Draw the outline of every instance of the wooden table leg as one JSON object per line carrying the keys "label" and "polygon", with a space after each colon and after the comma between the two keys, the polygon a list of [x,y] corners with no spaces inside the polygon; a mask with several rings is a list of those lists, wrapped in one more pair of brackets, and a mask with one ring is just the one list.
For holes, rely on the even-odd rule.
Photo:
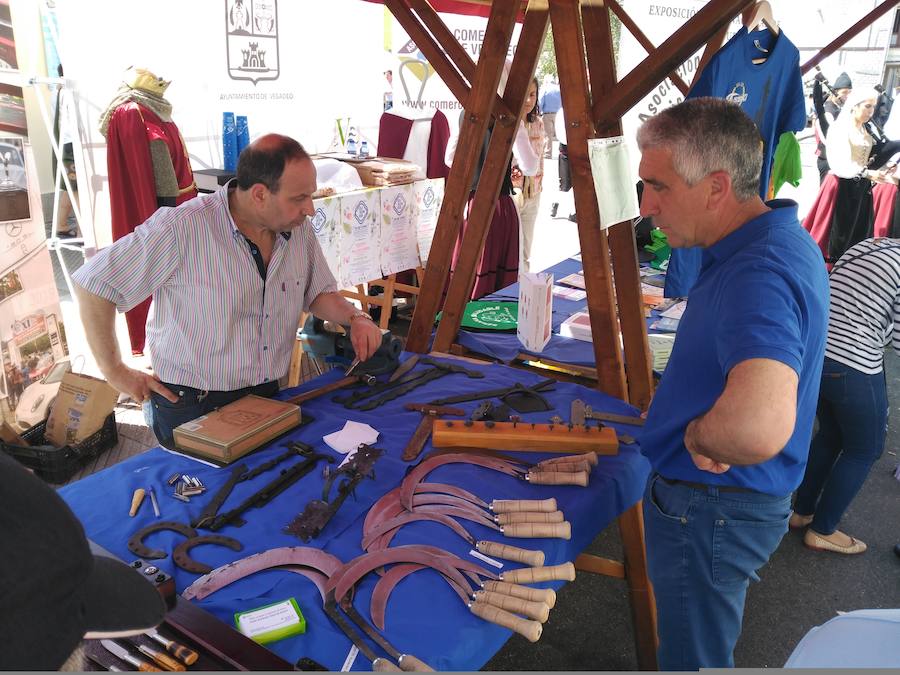
{"label": "wooden table leg", "polygon": [[642,508],[642,500],[617,517],[624,550],[625,578],[629,588],[629,598],[631,607],[638,663],[640,670],[657,670],[657,621],[655,601],[652,586],[647,573],[647,565]]}

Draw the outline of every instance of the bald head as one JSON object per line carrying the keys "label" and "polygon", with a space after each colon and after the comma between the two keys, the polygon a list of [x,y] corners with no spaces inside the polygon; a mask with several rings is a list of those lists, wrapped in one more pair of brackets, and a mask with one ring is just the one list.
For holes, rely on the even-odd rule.
{"label": "bald head", "polygon": [[237,168],[237,185],[242,190],[248,190],[255,184],[263,184],[271,193],[278,193],[280,180],[287,162],[309,159],[309,155],[299,142],[287,136],[276,134],[268,134],[259,138],[244,149],[239,158]]}

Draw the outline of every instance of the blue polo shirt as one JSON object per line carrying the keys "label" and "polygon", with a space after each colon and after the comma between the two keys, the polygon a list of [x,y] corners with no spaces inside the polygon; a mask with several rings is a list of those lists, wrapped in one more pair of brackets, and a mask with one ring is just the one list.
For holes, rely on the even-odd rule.
{"label": "blue polo shirt", "polygon": [[[672,354],[654,397],[640,441],[642,450],[658,473],[666,477],[715,485],[737,485],[773,495],[787,495],[799,485],[803,476],[816,409],[827,327],[829,295],[828,280],[819,249],[798,221],[796,202],[775,199],[767,204],[772,210],[750,221],[703,251],[700,274],[680,323]],[[791,367],[799,376],[796,428],[784,449],[771,460],[751,466],[733,466],[722,475],[697,470],[684,445],[684,431],[690,422],[710,409],[724,390],[728,373],[735,365],[752,358],[774,359]]]}
{"label": "blue polo shirt", "polygon": [[561,94],[559,89],[556,85],[551,85],[542,92],[539,101],[539,107],[542,113],[557,113],[561,107]]}

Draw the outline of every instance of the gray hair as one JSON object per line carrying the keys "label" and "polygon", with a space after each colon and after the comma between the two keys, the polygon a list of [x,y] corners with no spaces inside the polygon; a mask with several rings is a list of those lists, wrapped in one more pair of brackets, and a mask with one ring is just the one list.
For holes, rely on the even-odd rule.
{"label": "gray hair", "polygon": [[738,201],[742,202],[759,195],[760,179],[763,156],[763,145],[759,130],[750,117],[738,105],[719,98],[704,97],[689,100],[662,111],[645,122],[637,131],[637,143],[641,151],[651,148],[664,148],[671,152],[674,170],[691,187],[714,171],[725,171],[731,178],[733,191]]}

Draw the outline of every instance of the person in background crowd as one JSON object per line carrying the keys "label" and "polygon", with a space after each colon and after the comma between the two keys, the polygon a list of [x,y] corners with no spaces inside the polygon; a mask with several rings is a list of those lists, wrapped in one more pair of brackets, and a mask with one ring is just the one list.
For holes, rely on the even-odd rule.
{"label": "person in background crowd", "polygon": [[[323,319],[348,326],[355,355],[365,362],[381,344],[381,331],[369,318],[340,295],[308,219],[314,212],[312,196],[316,189],[316,169],[308,154],[295,139],[269,133],[246,147],[238,159],[237,177],[216,192],[199,196],[175,208],[162,208],[132,232],[92,258],[72,276],[88,343],[108,383],[137,402],[151,402],[153,427],[159,443],[172,448],[174,428],[248,394],[275,396],[279,379],[287,373],[300,315],[306,310]],[[115,335],[114,311],[126,311],[151,294],[156,308],[147,328],[153,375],[127,367],[121,357]]]}
{"label": "person in background crowd", "polygon": [[[830,95],[824,102],[822,111],[816,120],[815,131],[817,142],[817,165],[820,175],[820,184],[824,181],[829,169],[829,165],[825,141],[829,127],[836,119],[852,90],[852,82],[846,72],[842,72],[835,81]],[[814,98],[820,90],[825,77],[816,77],[817,83],[814,89]]]}
{"label": "person in background crowd", "polygon": [[884,127],[893,105],[893,98],[885,91],[883,86],[879,84],[874,87],[878,95],[875,111],[871,120],[879,127]]}
{"label": "person in background crowd", "polygon": [[871,235],[873,224],[872,181],[884,179],[877,171],[868,167],[874,140],[864,127],[871,117],[876,105],[877,93],[871,89],[857,89],[851,93],[837,119],[829,127],[826,142],[830,170],[804,222],[804,226],[819,245],[827,263],[831,263],[839,258],[849,247]]}
{"label": "person in background crowd", "polygon": [[519,191],[514,194],[514,201],[518,211],[520,223],[520,270],[526,272],[530,272],[530,259],[535,227],[541,199],[543,171],[543,151],[546,139],[538,105],[538,79],[533,77],[523,108],[524,123],[532,149],[538,160],[538,169],[532,177],[524,175],[518,165],[518,158],[514,157],[512,176],[513,187]]}
{"label": "person in background crowd", "polygon": [[24,389],[22,372],[15,364],[7,363],[5,369],[5,373],[8,390],[8,400],[10,409],[15,410],[19,399]]}
{"label": "person in background crowd", "polygon": [[557,114],[561,107],[561,95],[559,87],[550,75],[545,75],[543,90],[538,100],[538,105],[542,115],[542,119],[546,138],[546,145],[542,155],[547,159],[552,159],[552,155],[553,145],[557,138],[555,130],[555,122]]}
{"label": "person in background crowd", "polygon": [[828,282],[820,254],[798,221],[796,203],[782,199],[764,203],[759,196],[763,146],[755,123],[739,106],[722,99],[701,97],[673,106],[648,119],[638,130],[637,143],[642,154],[639,173],[644,183],[640,215],[652,218],[673,246],[704,248],[701,272],[679,326],[678,338],[650,408],[639,442],[653,469],[643,500],[649,576],[657,599],[660,670],[679,670],[733,666],[733,650],[740,633],[747,588],[787,532],[791,494],[801,481],[813,424],[827,322]]}
{"label": "person in background crowd", "polygon": [[[558,165],[559,192],[566,193],[571,191],[572,187],[570,166],[568,156],[564,111],[561,107],[556,116],[555,131],[559,146]],[[556,219],[560,202],[556,201],[551,204],[550,216]],[[576,222],[576,215],[573,211],[568,217],[569,221]],[[572,201],[572,206],[574,209],[574,201]]]}
{"label": "person in background crowd", "polygon": [[83,639],[136,636],[159,625],[165,616],[166,608],[162,595],[153,584],[125,563],[111,557],[93,554],[81,523],[60,496],[39,478],[7,456],[0,452],[0,531],[8,544],[0,557],[0,597],[4,606],[0,616],[0,671],[84,671],[87,666],[82,647]]}
{"label": "person in background crowd", "polygon": [[818,428],[812,440],[804,478],[797,491],[790,526],[796,529],[807,527],[803,542],[808,548],[847,554],[863,553],[867,545],[837,529],[839,522],[866,479],[873,465],[883,454],[888,417],[888,406],[884,367],[884,346],[889,343],[900,354],[900,239],[865,239],[849,248],[833,267],[829,280],[831,293],[827,338],[817,413]]}
{"label": "person in background crowd", "polygon": [[[73,118],[71,93],[60,86],[56,91],[56,96],[54,122],[54,136],[60,149],[63,166],[73,190],[77,194],[78,185],[76,176],[72,138],[68,122]],[[75,237],[80,235],[77,222],[73,217],[73,203],[65,184],[61,182],[57,220],[57,235],[63,237]],[[53,153],[52,160],[53,175],[55,184],[57,168],[57,157]],[[63,66],[59,63],[57,71],[60,78],[64,76]]]}
{"label": "person in background crowd", "polygon": [[[513,198],[512,173],[512,156],[503,177],[503,182],[486,238],[477,266],[470,299],[475,300],[518,281],[519,249],[519,218]],[[533,176],[539,169],[539,154],[535,155],[523,119],[516,130],[513,152],[518,160],[519,171],[525,176]],[[468,214],[484,164],[493,127],[492,121],[485,134],[470,188],[470,195],[466,210],[466,219],[462,224],[451,261],[451,280],[461,252],[461,243],[468,224]],[[445,164],[450,167],[455,156],[459,135],[458,129],[450,138],[445,155]],[[505,88],[511,62],[506,61],[497,92],[501,95]],[[465,111],[460,112],[460,124],[461,128]]]}

